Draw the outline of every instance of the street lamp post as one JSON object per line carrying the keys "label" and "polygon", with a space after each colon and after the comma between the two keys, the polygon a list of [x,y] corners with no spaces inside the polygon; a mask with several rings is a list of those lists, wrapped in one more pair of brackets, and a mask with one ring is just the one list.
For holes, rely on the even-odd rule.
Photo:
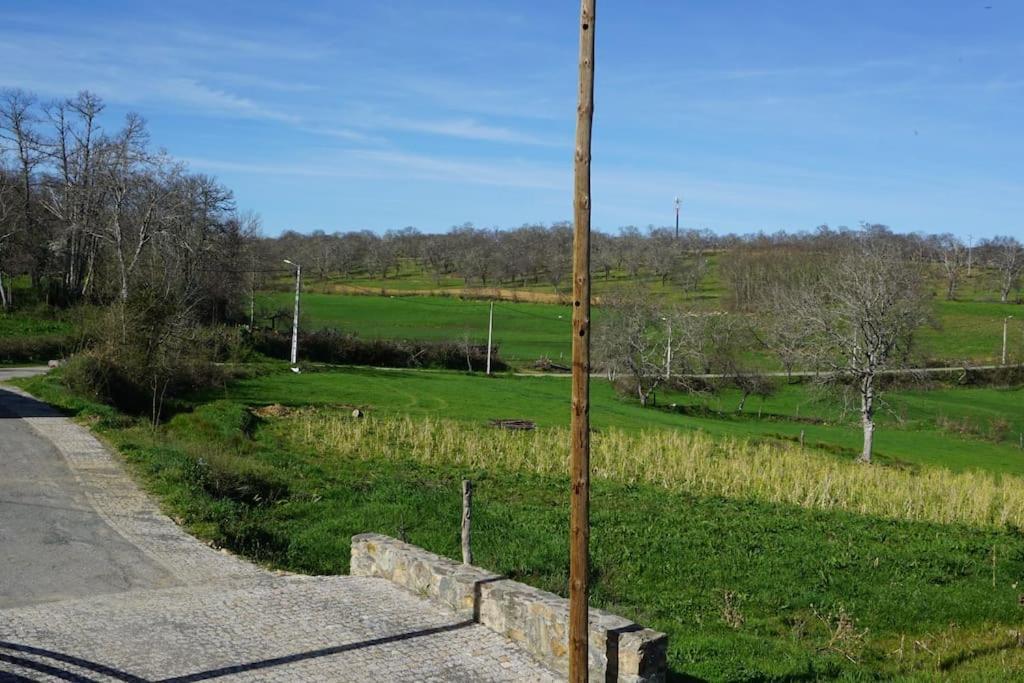
{"label": "street lamp post", "polygon": [[1008,321],[1014,317],[1013,315],[1004,317],[1003,324],[1002,349],[1001,363],[1004,367],[1007,363],[1007,350],[1008,328]]}
{"label": "street lamp post", "polygon": [[295,267],[296,272],[295,298],[290,359],[293,372],[299,372],[297,364],[297,349],[300,303],[301,273],[301,266],[298,264],[288,259],[284,259],[284,262]]}

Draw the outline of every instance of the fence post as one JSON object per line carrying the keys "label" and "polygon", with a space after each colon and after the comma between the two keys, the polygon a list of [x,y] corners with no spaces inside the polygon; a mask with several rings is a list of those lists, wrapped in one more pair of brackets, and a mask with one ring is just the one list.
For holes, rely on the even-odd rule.
{"label": "fence post", "polygon": [[461,531],[461,543],[463,563],[472,565],[473,561],[471,545],[471,516],[472,494],[472,484],[470,480],[462,480],[462,508]]}

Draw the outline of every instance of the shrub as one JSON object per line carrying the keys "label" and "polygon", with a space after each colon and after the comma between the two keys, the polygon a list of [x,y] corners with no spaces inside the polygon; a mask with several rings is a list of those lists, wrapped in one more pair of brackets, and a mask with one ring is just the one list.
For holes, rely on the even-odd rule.
{"label": "shrub", "polygon": [[71,357],[62,375],[65,385],[75,393],[114,407],[131,415],[147,415],[156,423],[164,411],[162,397],[164,393],[174,396],[224,385],[229,373],[223,368],[202,358],[182,357],[157,369],[147,364],[144,358],[125,349],[118,350],[108,345],[100,345]]}
{"label": "shrub", "polygon": [[288,497],[290,488],[285,480],[269,465],[240,456],[214,452],[210,452],[202,456],[192,457],[185,468],[185,477],[191,483],[197,486],[214,498],[226,499],[253,506],[270,504]]}
{"label": "shrub", "polygon": [[62,376],[65,385],[75,393],[93,400],[115,407],[124,412],[134,414],[143,414],[148,406],[148,397],[146,391],[138,383],[131,380],[125,371],[111,355],[98,348],[80,353],[72,357],[65,367]]}
{"label": "shrub", "polygon": [[[325,363],[407,368],[426,367],[462,370],[471,368],[483,368],[486,363],[486,346],[469,345],[450,341],[436,342],[374,339],[363,339],[355,335],[342,333],[335,330],[323,330],[304,334],[300,338],[300,356],[306,360]],[[254,349],[271,357],[289,358],[291,339],[290,334],[266,331],[254,333],[252,340]],[[503,370],[508,366],[498,358],[492,356],[492,370]]]}
{"label": "shrub", "polygon": [[62,357],[68,345],[68,339],[63,335],[45,335],[41,336],[24,336],[0,337],[0,363],[44,363],[49,360]]}

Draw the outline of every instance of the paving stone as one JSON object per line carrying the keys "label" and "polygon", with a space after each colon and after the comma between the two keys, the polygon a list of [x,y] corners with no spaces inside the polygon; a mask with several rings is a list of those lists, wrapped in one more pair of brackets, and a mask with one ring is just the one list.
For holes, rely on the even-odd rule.
{"label": "paving stone", "polygon": [[206,680],[257,681],[556,681],[562,679],[502,636],[379,578],[347,576],[313,577],[273,573],[232,555],[215,550],[185,533],[128,477],[119,461],[91,433],[67,419],[44,411],[24,394],[4,405],[8,411],[30,406],[22,419],[62,453],[90,504],[112,529],[169,572],[179,585],[104,594],[0,609],[0,680],[171,681],[178,683]]}

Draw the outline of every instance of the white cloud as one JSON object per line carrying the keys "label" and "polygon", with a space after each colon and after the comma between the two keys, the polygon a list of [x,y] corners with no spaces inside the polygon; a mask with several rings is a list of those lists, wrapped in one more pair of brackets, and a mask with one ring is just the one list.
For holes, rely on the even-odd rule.
{"label": "white cloud", "polygon": [[246,118],[254,118],[272,120],[295,124],[301,121],[299,117],[270,108],[229,92],[207,86],[194,79],[188,78],[171,78],[161,81],[157,81],[149,88],[156,97],[167,99],[192,107],[217,113],[235,114]]}
{"label": "white cloud", "polygon": [[444,181],[493,186],[568,191],[570,182],[570,170],[512,159],[480,160],[456,159],[394,151],[362,149],[342,152],[328,158],[313,158],[306,161],[293,160],[283,163],[243,162],[194,157],[183,160],[192,167],[213,172],[232,172],[282,177],[304,177],[389,179],[402,178],[430,181]]}
{"label": "white cloud", "polygon": [[547,140],[510,128],[482,123],[471,118],[465,118],[445,120],[420,120],[386,116],[367,116],[365,120],[367,125],[387,129],[415,132],[465,139],[492,142],[527,145],[556,146],[560,143]]}

